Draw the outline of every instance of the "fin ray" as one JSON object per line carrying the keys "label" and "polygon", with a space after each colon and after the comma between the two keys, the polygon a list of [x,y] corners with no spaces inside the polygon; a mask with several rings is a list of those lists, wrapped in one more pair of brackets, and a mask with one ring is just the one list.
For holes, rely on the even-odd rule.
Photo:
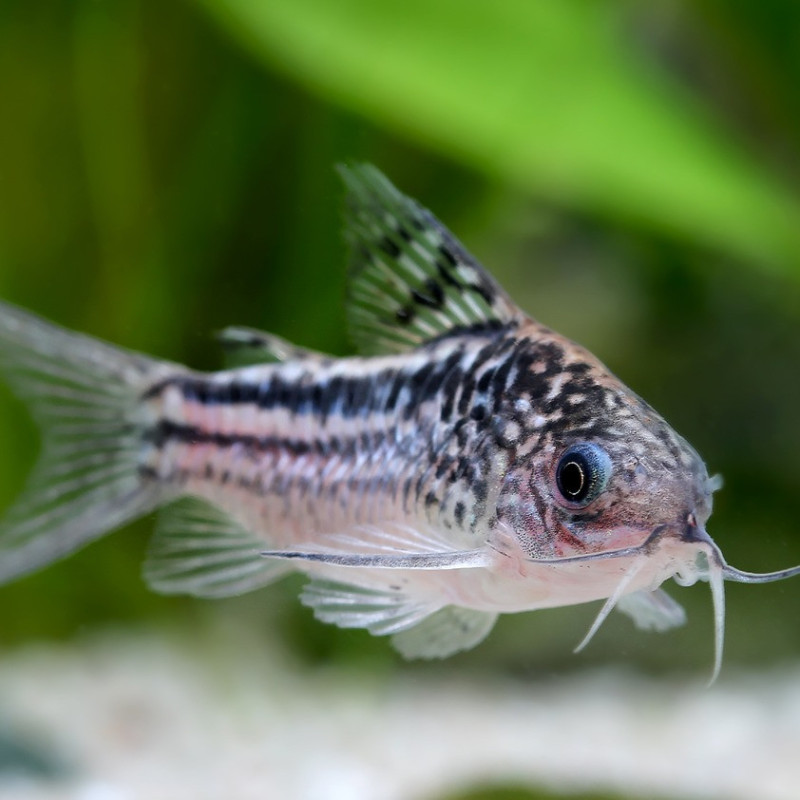
{"label": "fin ray", "polygon": [[290,550],[263,550],[262,555],[268,558],[314,562],[346,567],[389,569],[461,569],[487,567],[492,559],[492,552],[486,547],[462,548],[455,546],[442,533],[424,526],[414,526],[388,521],[381,524],[358,526],[355,530],[333,535],[326,535],[322,541],[306,546],[299,546]]}
{"label": "fin ray", "polygon": [[653,591],[641,590],[623,595],[617,603],[616,610],[630,617],[638,629],[662,632],[683,625],[686,621],[686,613],[681,605],[662,589],[657,589]]}
{"label": "fin ray", "polygon": [[497,613],[454,606],[447,606],[429,616],[413,627],[394,635],[392,639],[393,646],[407,659],[420,658],[430,659],[448,657],[458,652],[470,649],[476,646],[488,636],[497,619]]}
{"label": "fin ray", "polygon": [[0,367],[15,392],[27,402],[42,432],[41,454],[20,496],[0,521],[0,583],[12,580],[67,555],[114,528],[153,509],[163,501],[163,490],[142,474],[139,468],[141,441],[134,433],[143,429],[138,406],[141,391],[171,366],[60,328],[8,304],[0,302]]}
{"label": "fin ray", "polygon": [[441,607],[424,601],[414,601],[399,591],[371,589],[324,579],[315,578],[305,586],[300,596],[301,603],[313,609],[315,618],[342,628],[364,628],[374,635],[396,634],[411,627]]}
{"label": "fin ray", "polygon": [[526,318],[501,287],[432,214],[401,193],[372,165],[339,166],[340,172],[348,190],[347,236],[351,244],[352,258],[349,314],[351,334],[363,353],[403,352],[451,331],[479,326],[516,324]]}
{"label": "fin ray", "polygon": [[237,367],[263,363],[285,362],[293,360],[324,360],[330,357],[325,354],[298,346],[276,335],[245,327],[232,326],[224,329],[218,333],[217,338],[225,351],[229,365]]}
{"label": "fin ray", "polygon": [[292,568],[290,564],[263,558],[260,554],[265,542],[247,531],[221,510],[198,498],[183,498],[162,511],[149,547],[143,570],[144,579],[154,590],[167,594],[187,594],[203,597],[224,597],[242,594],[262,587],[288,573]]}

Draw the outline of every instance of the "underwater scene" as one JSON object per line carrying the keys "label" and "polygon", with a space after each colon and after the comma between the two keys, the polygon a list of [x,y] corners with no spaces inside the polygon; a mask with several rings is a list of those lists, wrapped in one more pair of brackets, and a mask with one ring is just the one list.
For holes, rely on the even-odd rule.
{"label": "underwater scene", "polygon": [[799,9],[789,0],[760,3],[424,2],[210,0],[12,3],[0,8],[0,621],[0,800],[137,800],[141,798],[288,798],[302,800],[794,799],[800,777],[800,524],[800,106]]}

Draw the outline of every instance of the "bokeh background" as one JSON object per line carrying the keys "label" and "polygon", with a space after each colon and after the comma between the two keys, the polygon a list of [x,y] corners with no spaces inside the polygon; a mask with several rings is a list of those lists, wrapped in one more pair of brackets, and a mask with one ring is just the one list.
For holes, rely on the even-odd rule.
{"label": "bokeh background", "polygon": [[[800,196],[800,6],[794,0],[528,1],[215,0],[5,1],[0,6],[0,295],[60,323],[135,349],[210,370],[223,365],[212,332],[230,324],[254,326],[333,354],[350,354],[343,309],[346,253],[341,240],[341,188],[332,166],[341,160],[368,160],[436,213],[535,317],[589,347],[672,423],[725,479],[709,528],[731,563],[745,570],[767,570],[800,562]],[[581,607],[505,617],[482,647],[440,664],[405,664],[383,639],[319,625],[295,599],[301,581],[291,579],[254,595],[216,603],[153,595],[138,572],[154,519],[146,518],[47,570],[0,589],[0,659],[41,644],[76,647],[99,631],[158,632],[191,640],[223,621],[266,650],[279,644],[302,669],[338,668],[385,677],[468,674],[533,682],[613,666],[667,680],[706,675],[713,653],[708,587],[672,591],[689,609],[689,625],[664,635],[638,633],[626,619],[611,619],[584,654],[570,654],[596,609]],[[769,671],[800,658],[800,581],[761,587],[729,586],[725,670]],[[38,438],[21,405],[3,388],[0,392],[0,507],[12,501],[35,457]]]}

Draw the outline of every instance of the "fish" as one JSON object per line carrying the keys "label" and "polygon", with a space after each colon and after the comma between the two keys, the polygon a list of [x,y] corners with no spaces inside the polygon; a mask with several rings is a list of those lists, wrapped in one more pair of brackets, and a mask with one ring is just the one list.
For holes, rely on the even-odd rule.
{"label": "fish", "polygon": [[604,600],[580,650],[615,607],[644,629],[664,631],[685,622],[685,610],[660,587],[670,579],[683,586],[708,581],[714,605],[714,681],[722,664],[725,613],[724,580],[756,584],[800,575],[800,566],[767,573],[744,572],[729,565],[706,529],[719,479],[709,475],[701,456],[662,417],[585,349],[528,316],[434,214],[400,192],[374,165],[356,164],[339,167],[346,191],[346,230],[351,256],[347,317],[359,355],[338,358],[302,348],[269,333],[234,326],[219,334],[223,347],[248,363],[208,374],[127,350],[63,329],[9,304],[0,303],[0,370],[42,428],[41,454],[24,489],[0,522],[0,583],[7,583],[66,556],[135,518],[160,509],[143,568],[144,579],[155,591],[219,598],[253,591],[295,570],[310,578],[299,598],[324,622],[386,636],[408,658],[443,658],[481,643],[500,615]]}

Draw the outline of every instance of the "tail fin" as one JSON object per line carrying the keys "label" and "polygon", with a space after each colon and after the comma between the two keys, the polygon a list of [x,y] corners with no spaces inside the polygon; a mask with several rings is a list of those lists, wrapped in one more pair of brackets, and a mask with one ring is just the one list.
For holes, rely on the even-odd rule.
{"label": "tail fin", "polygon": [[170,366],[59,328],[5,303],[0,303],[0,369],[17,394],[27,402],[42,430],[42,452],[22,494],[0,522],[0,583],[5,583],[67,555],[123,523],[154,508],[162,502],[157,484],[138,468],[145,420],[139,399],[145,388],[170,370]]}

